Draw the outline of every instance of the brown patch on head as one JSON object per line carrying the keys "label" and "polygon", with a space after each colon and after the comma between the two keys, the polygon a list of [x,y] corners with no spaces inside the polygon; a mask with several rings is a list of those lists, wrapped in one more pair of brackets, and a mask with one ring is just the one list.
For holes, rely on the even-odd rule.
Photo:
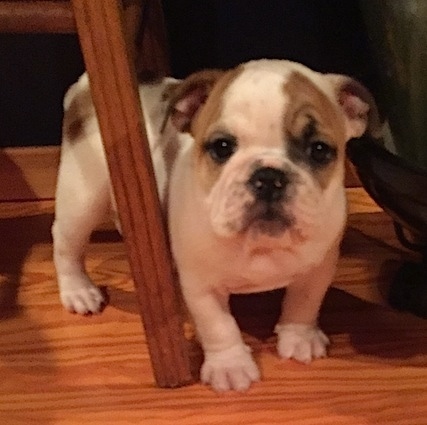
{"label": "brown patch on head", "polygon": [[212,187],[219,175],[222,167],[209,156],[205,145],[214,138],[216,134],[208,134],[209,129],[220,118],[224,93],[235,78],[239,75],[243,68],[238,67],[230,71],[212,70],[204,70],[191,75],[166,93],[170,100],[168,113],[166,115],[166,119],[170,118],[175,127],[182,132],[189,132],[195,140],[194,155],[195,167],[202,186],[207,191]]}
{"label": "brown patch on head", "polygon": [[211,125],[218,120],[221,113],[221,109],[223,104],[223,97],[226,90],[235,79],[242,72],[243,68],[238,67],[229,71],[224,72],[212,88],[204,104],[197,112],[191,124],[190,131],[193,136],[196,140],[199,140],[205,136],[206,132]]}
{"label": "brown patch on head", "polygon": [[[312,172],[322,189],[326,188],[333,177],[336,173],[338,168],[342,166],[345,155],[345,149],[346,137],[344,120],[337,105],[307,77],[298,72],[293,72],[285,84],[284,90],[289,99],[289,106],[286,112],[285,121],[285,132],[288,142],[288,154],[293,162],[307,166]],[[311,161],[309,152],[314,142],[322,142],[331,148],[331,154],[334,156],[331,161],[319,166],[315,162]]]}
{"label": "brown patch on head", "polygon": [[194,154],[194,159],[200,175],[202,185],[208,192],[218,178],[222,170],[222,166],[214,161],[209,155],[206,149],[206,144],[222,137],[230,137],[230,135],[214,129],[215,125],[219,120],[222,111],[224,94],[227,89],[242,71],[242,66],[226,72],[225,72],[213,88],[203,107],[199,109],[191,125],[190,132],[194,138],[196,144]]}
{"label": "brown patch on head", "polygon": [[216,83],[220,79],[224,72],[220,70],[204,70],[192,74],[179,84],[174,87],[170,93],[168,93],[170,100],[167,117],[170,116],[173,123],[178,130],[182,132],[188,132],[195,115],[205,102]]}
{"label": "brown patch on head", "polygon": [[177,129],[182,132],[189,132],[195,140],[194,155],[195,167],[201,180],[202,186],[208,191],[212,186],[221,172],[222,167],[209,156],[205,145],[221,134],[216,131],[212,134],[207,134],[220,117],[223,103],[224,93],[237,76],[242,72],[242,66],[229,71],[211,70],[201,71],[191,75],[177,86],[172,89],[172,93],[167,93],[170,97],[169,116]]}

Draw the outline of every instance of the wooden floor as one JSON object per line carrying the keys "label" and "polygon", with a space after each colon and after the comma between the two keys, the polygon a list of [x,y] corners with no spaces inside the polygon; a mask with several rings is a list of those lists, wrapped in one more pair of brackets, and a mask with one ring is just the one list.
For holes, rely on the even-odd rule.
{"label": "wooden floor", "polygon": [[157,389],[154,385],[145,341],[122,243],[115,233],[106,231],[97,233],[90,252],[89,269],[97,283],[107,286],[110,303],[101,316],[81,317],[64,312],[59,304],[51,256],[52,252],[49,231],[52,218],[52,202],[0,204],[0,425],[29,424],[148,424],[152,425],[181,424],[191,425],[264,424],[318,425],[329,424],[427,425],[427,322],[409,315],[392,311],[384,301],[387,285],[400,260],[410,257],[395,240],[390,220],[358,189],[350,189],[350,217],[338,273],[326,301],[321,317],[322,326],[331,338],[330,357],[307,366],[277,359],[271,330],[280,296],[276,293],[234,300],[234,306],[263,374],[263,381],[254,385],[246,394],[217,395],[200,384],[173,390]]}

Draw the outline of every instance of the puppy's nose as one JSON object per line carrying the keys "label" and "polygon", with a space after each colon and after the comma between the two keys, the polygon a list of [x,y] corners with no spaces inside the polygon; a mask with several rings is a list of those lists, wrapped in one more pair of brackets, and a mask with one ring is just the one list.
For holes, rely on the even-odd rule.
{"label": "puppy's nose", "polygon": [[256,199],[267,202],[271,202],[278,201],[282,199],[289,180],[285,173],[282,170],[270,167],[263,167],[256,170],[249,179],[248,184]]}

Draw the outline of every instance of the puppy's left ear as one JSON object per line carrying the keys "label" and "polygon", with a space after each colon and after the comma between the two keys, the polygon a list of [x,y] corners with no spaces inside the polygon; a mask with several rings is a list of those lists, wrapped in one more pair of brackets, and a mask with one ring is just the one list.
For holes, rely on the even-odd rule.
{"label": "puppy's left ear", "polygon": [[334,89],[336,98],[346,117],[346,121],[347,139],[356,138],[360,137],[366,133],[375,138],[381,137],[382,127],[377,106],[371,93],[359,82],[347,76],[334,74],[327,74],[326,76],[332,84]]}
{"label": "puppy's left ear", "polygon": [[184,132],[188,132],[192,121],[197,112],[205,102],[216,83],[224,73],[224,71],[212,69],[200,71],[192,74],[175,87],[170,95],[170,101],[168,111],[167,118],[171,118],[172,122],[179,131]]}

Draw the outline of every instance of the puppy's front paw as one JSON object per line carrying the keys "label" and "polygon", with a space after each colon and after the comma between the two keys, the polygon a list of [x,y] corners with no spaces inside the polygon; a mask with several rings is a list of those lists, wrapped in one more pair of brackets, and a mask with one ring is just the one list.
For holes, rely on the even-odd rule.
{"label": "puppy's front paw", "polygon": [[251,354],[250,348],[242,343],[222,351],[214,352],[205,352],[205,359],[201,371],[201,381],[206,384],[210,384],[215,391],[219,392],[223,392],[231,390],[244,391],[248,389],[252,382],[260,380],[260,374],[257,366]]}
{"label": "puppy's front paw", "polygon": [[92,283],[90,279],[85,275],[79,275],[75,276],[67,276],[60,279],[60,297],[63,305],[68,311],[81,314],[98,313],[102,310],[102,308],[105,303],[105,299],[100,289]]}
{"label": "puppy's front paw", "polygon": [[280,357],[287,359],[292,358],[303,363],[310,363],[313,359],[325,357],[327,356],[326,348],[329,343],[327,336],[318,328],[319,327],[301,324],[290,324],[277,325],[275,331],[278,336],[278,340],[277,347]]}

